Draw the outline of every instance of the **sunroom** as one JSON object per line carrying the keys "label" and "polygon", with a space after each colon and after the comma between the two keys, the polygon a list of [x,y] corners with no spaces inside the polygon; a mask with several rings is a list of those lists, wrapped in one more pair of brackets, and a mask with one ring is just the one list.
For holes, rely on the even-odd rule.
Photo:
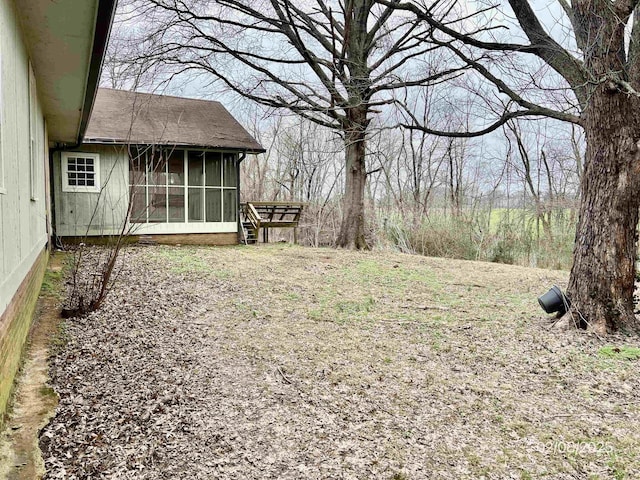
{"label": "sunroom", "polygon": [[161,242],[227,244],[238,243],[239,165],[248,153],[261,153],[263,149],[218,102],[100,89],[83,144],[73,149],[62,149],[53,153],[55,232],[58,237],[77,240],[89,237],[116,235],[123,230],[134,236],[152,236]]}
{"label": "sunroom", "polygon": [[130,162],[129,182],[132,200],[130,222],[137,224],[147,233],[198,233],[237,232],[238,190],[238,152],[166,148],[159,151],[155,149],[146,149],[136,152]]}

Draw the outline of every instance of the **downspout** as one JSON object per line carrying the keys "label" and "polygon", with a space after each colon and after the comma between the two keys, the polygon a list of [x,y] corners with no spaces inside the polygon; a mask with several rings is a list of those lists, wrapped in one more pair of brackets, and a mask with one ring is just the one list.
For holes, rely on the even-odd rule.
{"label": "downspout", "polygon": [[246,159],[247,155],[246,151],[240,153],[238,160],[236,163],[237,195],[237,235],[238,239],[237,240],[240,244],[241,233],[243,228],[241,220],[240,209],[240,163]]}
{"label": "downspout", "polygon": [[49,192],[50,214],[51,229],[49,233],[50,237],[49,242],[51,249],[58,248],[58,245],[56,233],[56,222],[55,187],[54,160],[54,156],[55,148],[49,148],[48,162],[49,166]]}

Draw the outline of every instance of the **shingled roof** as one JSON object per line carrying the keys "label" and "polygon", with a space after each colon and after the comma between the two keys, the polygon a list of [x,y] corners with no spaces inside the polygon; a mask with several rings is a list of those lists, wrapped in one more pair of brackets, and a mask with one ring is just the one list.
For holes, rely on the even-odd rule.
{"label": "shingled roof", "polygon": [[261,145],[243,128],[219,102],[100,88],[97,93],[91,117],[84,138],[84,143],[160,144],[241,150],[256,153],[265,151]]}

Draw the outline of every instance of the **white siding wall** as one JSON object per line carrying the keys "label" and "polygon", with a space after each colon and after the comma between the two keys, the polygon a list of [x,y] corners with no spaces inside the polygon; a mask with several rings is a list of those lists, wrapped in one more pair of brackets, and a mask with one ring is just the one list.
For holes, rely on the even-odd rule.
{"label": "white siding wall", "polygon": [[100,193],[86,193],[62,192],[61,156],[59,152],[55,152],[53,164],[54,172],[54,199],[56,234],[60,236],[110,235],[119,233],[126,215],[129,195],[128,176],[128,160],[123,146],[109,146],[87,145],[74,150],[79,152],[99,154],[100,184],[102,189]]}
{"label": "white siding wall", "polygon": [[[14,4],[12,0],[0,0],[0,72],[2,123],[0,162],[4,164],[4,189],[0,196],[0,315],[4,310],[22,281],[47,242],[47,211],[46,182],[48,163],[47,143],[42,109],[36,97],[35,105],[30,109],[29,91],[29,59],[22,37]],[[32,176],[30,155],[31,131],[35,134],[35,151],[37,162]],[[34,128],[30,130],[30,110],[34,113]]]}

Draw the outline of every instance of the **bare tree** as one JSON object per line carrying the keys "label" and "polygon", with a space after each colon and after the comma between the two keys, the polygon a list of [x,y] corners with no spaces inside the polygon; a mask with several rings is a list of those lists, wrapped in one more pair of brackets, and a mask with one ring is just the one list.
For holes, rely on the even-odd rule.
{"label": "bare tree", "polygon": [[[404,2],[399,5],[389,1],[383,3],[412,13],[435,30],[430,42],[447,48],[461,63],[473,68],[474,76],[495,87],[504,107],[493,121],[464,132],[436,131],[424,126],[429,133],[456,136],[476,136],[495,130],[511,119],[525,117],[549,117],[579,125],[584,129],[587,146],[581,184],[581,198],[574,253],[568,291],[576,324],[584,328],[590,325],[599,332],[639,328],[633,309],[633,298],[638,215],[640,207],[640,162],[638,144],[640,136],[640,15],[638,0],[557,0],[564,13],[564,20],[571,34],[557,40],[544,25],[544,19],[527,0],[508,0],[509,7],[497,13],[494,5],[465,14],[449,21],[442,21],[442,9],[451,9],[452,1],[436,2],[429,7],[415,2]],[[566,99],[565,109],[558,109],[543,99],[547,92],[546,73],[553,73],[561,78],[568,87],[561,95]],[[509,29],[510,37],[500,36],[498,29]],[[503,19],[515,18],[516,26]],[[519,36],[529,41],[513,41]]]}
{"label": "bare tree", "polygon": [[113,24],[108,46],[103,63],[101,82],[101,87],[125,90],[134,90],[157,83],[159,66],[146,62],[131,60],[141,57],[142,52],[149,47],[138,43],[134,29],[129,28],[129,24],[137,19],[132,13],[132,5],[131,0],[121,0],[118,5],[118,14]]}
{"label": "bare tree", "polygon": [[[530,195],[534,202],[536,223],[537,228],[541,223],[544,233],[549,241],[553,241],[553,233],[551,227],[551,220],[552,210],[546,206],[544,191],[546,190],[546,199],[552,205],[554,192],[552,175],[545,151],[536,143],[535,148],[540,155],[531,154],[521,127],[517,121],[513,120],[506,123],[505,134],[508,141],[515,143],[515,148],[511,149],[516,151],[519,161],[515,166],[523,181],[524,191]],[[545,185],[541,185],[544,165]],[[538,139],[541,132],[536,132]]]}
{"label": "bare tree", "polygon": [[[398,192],[401,196],[403,191],[410,192],[413,206],[414,220],[420,222],[428,213],[429,206],[434,190],[438,183],[441,169],[445,161],[446,156],[443,151],[443,139],[430,135],[425,132],[411,129],[402,131],[402,143],[400,152],[396,154],[398,166],[397,171],[393,175],[400,183],[405,176],[407,181],[402,184]],[[414,112],[420,112],[422,121],[426,123],[428,119],[433,117],[433,113],[435,100],[428,88],[424,88],[413,101],[405,101],[406,105],[410,107]],[[387,172],[387,179],[390,180],[390,176]]]}
{"label": "bare tree", "polygon": [[155,21],[144,40],[152,49],[144,55],[144,62],[150,58],[176,67],[176,71],[198,72],[220,80],[231,90],[268,107],[287,110],[341,133],[345,152],[345,188],[343,200],[343,215],[338,244],[343,247],[366,248],[365,225],[366,143],[373,115],[395,103],[394,92],[433,83],[453,75],[465,66],[432,72],[425,60],[429,53],[438,47],[425,42],[431,28],[419,19],[397,12],[393,7],[401,0],[393,0],[384,7],[379,0],[317,0],[306,2],[283,0],[139,0],[139,11],[153,11]]}

